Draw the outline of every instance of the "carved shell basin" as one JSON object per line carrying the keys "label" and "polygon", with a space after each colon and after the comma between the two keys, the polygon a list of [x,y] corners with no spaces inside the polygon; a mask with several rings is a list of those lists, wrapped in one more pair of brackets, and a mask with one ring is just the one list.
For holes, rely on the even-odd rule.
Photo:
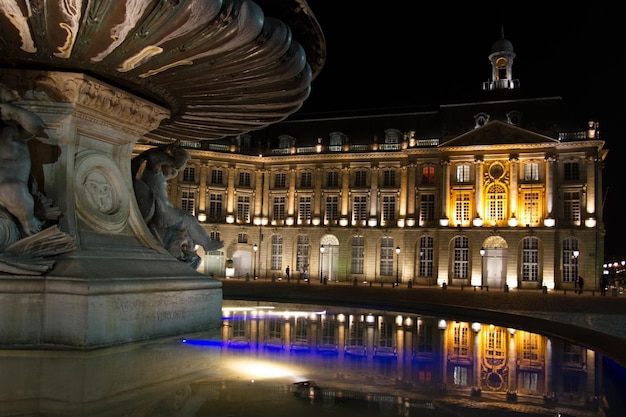
{"label": "carved shell basin", "polygon": [[3,68],[82,72],[162,106],[170,112],[170,116],[143,139],[153,142],[216,140],[256,130],[282,120],[297,111],[309,95],[312,82],[324,66],[326,47],[324,37],[317,21],[305,0],[129,0],[1,0],[0,5],[0,77]]}

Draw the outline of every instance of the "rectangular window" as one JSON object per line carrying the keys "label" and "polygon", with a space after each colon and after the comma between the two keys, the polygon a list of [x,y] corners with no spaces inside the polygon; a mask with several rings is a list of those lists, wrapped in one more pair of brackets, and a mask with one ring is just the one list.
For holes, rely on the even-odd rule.
{"label": "rectangular window", "polygon": [[376,342],[376,347],[382,349],[387,350],[394,347],[394,336],[393,323],[388,321],[381,320],[378,324],[378,331],[374,334],[377,334],[378,338]]}
{"label": "rectangular window", "polygon": [[283,330],[283,323],[282,319],[278,318],[269,318],[267,321],[268,337],[267,341],[274,345],[282,345],[283,341],[283,336],[282,338]]}
{"label": "rectangular window", "polygon": [[563,240],[562,245],[563,249],[562,253],[563,265],[563,282],[571,283],[576,281],[579,275],[578,270],[578,257],[574,255],[575,251],[579,251],[578,240],[574,238],[567,238]]}
{"label": "rectangular window", "polygon": [[250,196],[237,196],[237,223],[250,223]]}
{"label": "rectangular window", "polygon": [[348,349],[353,348],[361,348],[365,347],[365,336],[364,338],[365,330],[365,323],[364,323],[358,319],[359,315],[350,315],[349,318],[348,331],[348,335],[346,343],[346,346]]}
{"label": "rectangular window", "polygon": [[522,387],[526,390],[533,391],[538,391],[538,382],[539,376],[537,372],[529,371],[520,371],[520,379]]}
{"label": "rectangular window", "polygon": [[339,197],[335,196],[328,196],[326,200],[325,219],[327,224],[330,223],[334,223],[338,220],[339,216]]}
{"label": "rectangular window", "polygon": [[295,326],[294,333],[293,341],[294,345],[299,346],[309,346],[310,342],[308,337],[309,321],[307,317],[296,317],[294,325]]}
{"label": "rectangular window", "polygon": [[337,346],[336,330],[337,326],[337,321],[334,316],[322,315],[321,320],[322,320],[321,327],[320,344],[322,348],[326,348],[335,349]]}
{"label": "rectangular window", "polygon": [[276,220],[284,220],[285,218],[285,203],[286,199],[283,195],[278,197],[274,197],[273,200],[273,219]]}
{"label": "rectangular window", "polygon": [[539,222],[541,216],[540,209],[540,195],[539,191],[530,190],[523,193],[523,206],[522,221],[524,225],[537,226]]}
{"label": "rectangular window", "polygon": [[355,196],[353,199],[353,224],[364,225],[366,220],[368,216],[367,203],[367,196]]}
{"label": "rectangular window", "polygon": [[301,275],[302,279],[308,279],[308,271],[309,249],[309,237],[306,235],[298,235],[297,240],[297,252],[296,269]]}
{"label": "rectangular window", "polygon": [[470,165],[458,165],[456,168],[456,182],[459,183],[469,183],[470,181]]}
{"label": "rectangular window", "polygon": [[419,321],[417,325],[417,344],[416,351],[420,353],[434,353],[433,336],[433,326],[422,321]]}
{"label": "rectangular window", "polygon": [[393,276],[393,258],[395,254],[393,244],[393,238],[389,237],[384,237],[381,239],[380,260],[380,272],[381,276]]}
{"label": "rectangular window", "polygon": [[244,341],[247,340],[246,334],[246,324],[247,322],[245,314],[239,314],[235,313],[233,316],[233,320],[230,323],[232,327],[232,334],[233,340],[240,340]]}
{"label": "rectangular window", "polygon": [[351,274],[363,274],[364,270],[364,242],[365,240],[363,236],[354,236],[352,240],[351,261]]}
{"label": "rectangular window", "polygon": [[364,170],[359,170],[355,172],[355,179],[354,186],[357,187],[365,187],[367,184],[367,175],[366,177],[367,172]]}
{"label": "rectangular window", "polygon": [[564,179],[567,181],[576,181],[580,179],[579,164],[576,162],[568,162],[564,163]]}
{"label": "rectangular window", "polygon": [[522,281],[537,281],[539,273],[539,246],[537,238],[529,237],[523,239],[522,268]]}
{"label": "rectangular window", "polygon": [[395,170],[384,170],[383,173],[383,186],[386,187],[395,187],[396,185],[396,174]]}
{"label": "rectangular window", "polygon": [[336,171],[330,171],[328,172],[327,173],[327,182],[326,186],[329,187],[338,187],[339,185],[339,173]]}
{"label": "rectangular window", "polygon": [[420,253],[419,262],[419,277],[433,277],[433,265],[434,243],[434,239],[429,236],[423,236],[420,239],[419,255]]}
{"label": "rectangular window", "polygon": [[272,235],[271,244],[271,269],[274,270],[282,271],[282,266],[283,244],[283,240],[281,235]]}
{"label": "rectangular window", "polygon": [[238,233],[238,243],[248,243],[248,235],[245,233]]}
{"label": "rectangular window", "polygon": [[301,188],[311,188],[312,186],[312,173],[310,172],[302,172],[301,175],[301,179],[300,184]]}
{"label": "rectangular window", "polygon": [[471,197],[470,192],[466,191],[460,191],[455,193],[455,219],[456,225],[466,225],[469,223],[471,214]]}
{"label": "rectangular window", "polygon": [[186,167],[183,172],[183,181],[186,182],[195,182],[195,168],[193,167]]}
{"label": "rectangular window", "polygon": [[382,203],[382,219],[383,225],[387,225],[391,222],[395,221],[396,207],[396,198],[393,196],[384,196]]}
{"label": "rectangular window", "polygon": [[453,278],[458,279],[465,279],[469,278],[469,240],[466,236],[463,236],[455,238],[454,257],[454,263]]}
{"label": "rectangular window", "polygon": [[210,194],[209,205],[209,211],[208,215],[209,219],[214,220],[220,220],[222,216],[222,194]]}
{"label": "rectangular window", "polygon": [[274,188],[285,188],[286,186],[286,174],[284,173],[277,173],[275,176]]}
{"label": "rectangular window", "polygon": [[188,212],[192,214],[194,214],[195,206],[195,193],[192,191],[183,191],[182,194],[181,205],[181,209]]}
{"label": "rectangular window", "polygon": [[435,194],[426,194],[422,193],[420,196],[420,210],[419,217],[420,225],[423,225],[434,220],[435,212]]}
{"label": "rectangular window", "polygon": [[424,185],[434,185],[435,183],[435,167],[433,166],[423,166],[422,169],[422,178],[421,183]]}
{"label": "rectangular window", "polygon": [[242,187],[250,187],[251,183],[251,177],[250,173],[246,172],[240,172],[239,175],[239,186]]}
{"label": "rectangular window", "polygon": [[213,169],[211,172],[211,184],[218,185],[222,185],[223,183],[223,171],[219,169]]}
{"label": "rectangular window", "polygon": [[523,173],[525,182],[538,181],[539,179],[539,164],[535,162],[524,163],[524,171]]}
{"label": "rectangular window", "polygon": [[299,197],[298,210],[298,224],[311,224],[311,197],[307,196],[305,197]]}
{"label": "rectangular window", "polygon": [[572,192],[564,192],[563,196],[564,212],[564,218],[565,220],[574,224],[579,225],[581,221],[580,198],[580,194],[577,190]]}

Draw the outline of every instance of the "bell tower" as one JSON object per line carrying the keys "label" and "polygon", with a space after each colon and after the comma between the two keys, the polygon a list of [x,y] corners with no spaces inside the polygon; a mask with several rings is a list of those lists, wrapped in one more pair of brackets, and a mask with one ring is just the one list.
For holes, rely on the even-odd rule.
{"label": "bell tower", "polygon": [[493,43],[489,57],[492,69],[491,79],[483,83],[482,89],[485,91],[509,89],[515,89],[520,87],[519,80],[513,78],[512,68],[515,55],[512,43],[504,37],[504,30],[502,26],[501,31],[501,35],[499,39]]}

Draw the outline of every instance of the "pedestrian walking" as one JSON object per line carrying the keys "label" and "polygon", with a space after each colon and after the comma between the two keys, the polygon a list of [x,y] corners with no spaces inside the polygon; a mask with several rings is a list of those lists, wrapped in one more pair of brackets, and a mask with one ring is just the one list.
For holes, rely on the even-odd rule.
{"label": "pedestrian walking", "polygon": [[600,281],[600,294],[605,297],[608,284],[608,281],[606,276],[604,275],[602,275]]}
{"label": "pedestrian walking", "polygon": [[288,265],[285,271],[287,280],[289,283],[290,281],[290,268]]}
{"label": "pedestrian walking", "polygon": [[583,277],[579,275],[577,283],[578,285],[578,293],[579,295],[582,294],[583,291],[584,281]]}

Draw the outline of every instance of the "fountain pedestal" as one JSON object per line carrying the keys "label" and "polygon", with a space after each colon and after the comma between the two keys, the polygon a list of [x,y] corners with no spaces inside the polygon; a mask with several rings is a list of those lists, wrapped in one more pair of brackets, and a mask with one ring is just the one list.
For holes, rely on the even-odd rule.
{"label": "fountain pedestal", "polygon": [[89,349],[218,328],[221,323],[222,282],[201,274],[169,254],[147,229],[135,200],[130,164],[133,146],[141,136],[157,127],[170,114],[164,108],[103,82],[80,73],[3,70],[3,82],[17,91],[21,99],[16,105],[35,113],[44,121],[48,138],[31,145],[32,174],[43,193],[59,210],[58,229],[74,239],[75,249],[55,257],[51,269],[40,275],[0,275],[0,346],[58,346]]}

